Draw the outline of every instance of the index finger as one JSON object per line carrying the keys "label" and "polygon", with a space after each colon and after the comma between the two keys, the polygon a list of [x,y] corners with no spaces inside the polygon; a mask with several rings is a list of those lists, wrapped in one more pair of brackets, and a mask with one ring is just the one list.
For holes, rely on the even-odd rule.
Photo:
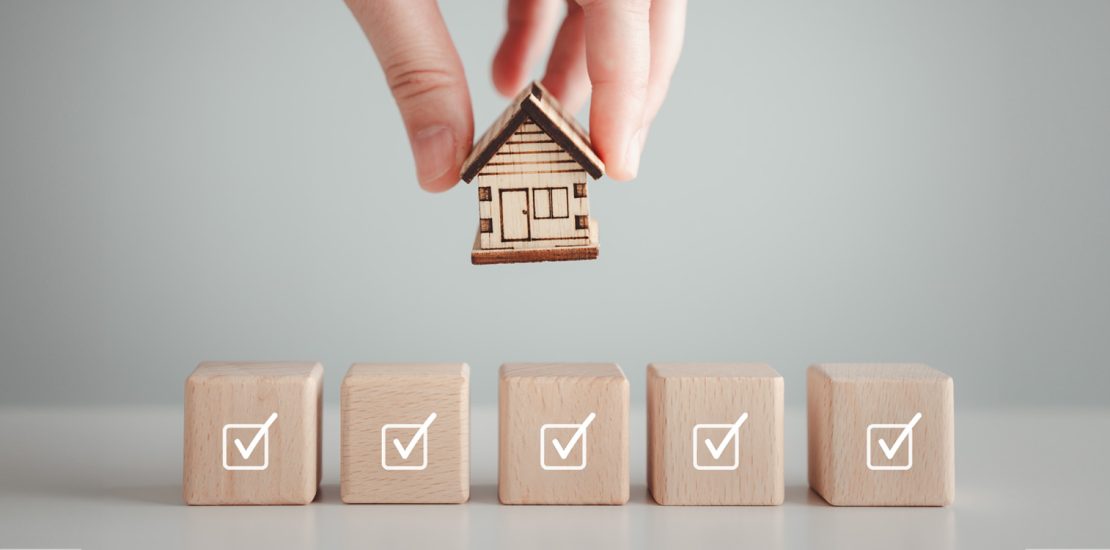
{"label": "index finger", "polygon": [[650,67],[650,0],[577,0],[583,10],[585,33],[587,70],[592,84],[592,96],[590,110],[590,126],[591,140],[605,164],[610,177],[619,180],[633,179],[637,173],[642,143],[642,130]]}

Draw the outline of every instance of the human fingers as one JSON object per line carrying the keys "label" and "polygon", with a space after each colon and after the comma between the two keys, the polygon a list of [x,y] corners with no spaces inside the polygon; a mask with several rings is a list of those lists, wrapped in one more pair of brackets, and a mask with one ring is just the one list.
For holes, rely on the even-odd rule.
{"label": "human fingers", "polygon": [[573,0],[568,2],[567,14],[557,34],[543,79],[543,85],[557,97],[565,108],[572,113],[578,111],[583,105],[590,93],[590,85],[586,65],[586,55],[584,35],[584,21],[582,9]]}
{"label": "human fingers", "polygon": [[531,70],[543,53],[557,22],[560,4],[558,0],[509,0],[507,7],[507,28],[493,62],[493,81],[498,91],[505,96],[512,96],[527,84]]}
{"label": "human fingers", "polygon": [[605,164],[608,175],[616,180],[628,180],[634,178],[638,170],[642,140],[641,133],[650,69],[650,51],[649,0],[578,0],[583,10],[587,69],[592,88],[590,115],[591,140]]}
{"label": "human fingers", "polygon": [[424,189],[435,192],[447,190],[457,183],[460,166],[470,149],[473,136],[472,108],[462,65],[435,0],[347,0],[348,5],[366,34],[379,60],[404,122],[412,150],[418,182]]}

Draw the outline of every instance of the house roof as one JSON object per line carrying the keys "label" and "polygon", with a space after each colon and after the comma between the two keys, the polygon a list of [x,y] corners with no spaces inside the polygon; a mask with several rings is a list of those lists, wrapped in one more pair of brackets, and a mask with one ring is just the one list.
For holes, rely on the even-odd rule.
{"label": "house roof", "polygon": [[522,91],[489,129],[480,138],[463,164],[460,178],[469,183],[512,135],[521,124],[530,119],[542,129],[580,165],[594,180],[604,175],[604,165],[593,149],[588,135],[576,121],[540,83],[534,82]]}

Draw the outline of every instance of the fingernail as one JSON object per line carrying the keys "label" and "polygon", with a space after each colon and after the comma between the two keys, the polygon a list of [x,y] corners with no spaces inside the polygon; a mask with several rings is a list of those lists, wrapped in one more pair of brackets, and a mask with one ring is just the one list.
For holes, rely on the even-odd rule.
{"label": "fingernail", "polygon": [[443,176],[448,170],[452,169],[455,163],[455,137],[449,128],[445,126],[433,126],[419,131],[414,134],[412,142],[412,147],[418,181],[423,186]]}
{"label": "fingernail", "polygon": [[625,160],[633,178],[637,175],[640,161],[641,150],[643,143],[643,135],[642,137],[643,128],[640,128],[632,135],[628,142],[625,156]]}

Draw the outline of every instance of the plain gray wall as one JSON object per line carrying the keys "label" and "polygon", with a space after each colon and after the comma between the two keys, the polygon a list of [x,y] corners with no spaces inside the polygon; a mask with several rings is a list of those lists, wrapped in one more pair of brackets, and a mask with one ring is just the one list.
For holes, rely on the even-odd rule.
{"label": "plain gray wall", "polygon": [[[464,184],[441,196],[418,191],[399,117],[366,41],[341,1],[0,2],[0,400],[1,404],[180,403],[186,375],[200,359],[317,359],[325,362],[329,401],[351,361],[469,361],[475,403],[496,402],[496,368],[502,361],[597,360],[622,363],[641,402],[646,362],[662,360],[761,360],[785,374],[789,404],[804,402],[804,368],[811,362],[857,360],[924,361],[954,375],[960,406],[1107,404],[1110,372],[1110,2],[691,2],[686,47],[666,105],[653,128],[637,183],[592,182],[591,208],[601,227],[602,257],[596,262],[474,267],[468,261],[476,224],[476,193]],[[470,78],[478,132],[506,105],[491,89],[488,66],[503,27],[503,3],[458,1],[442,4]]]}

